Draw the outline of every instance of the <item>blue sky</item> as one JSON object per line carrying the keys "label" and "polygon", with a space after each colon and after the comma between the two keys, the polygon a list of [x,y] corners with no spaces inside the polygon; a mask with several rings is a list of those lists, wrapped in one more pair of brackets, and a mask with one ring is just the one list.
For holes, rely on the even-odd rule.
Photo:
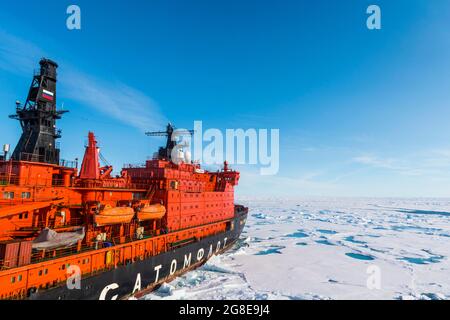
{"label": "blue sky", "polygon": [[[71,110],[58,125],[63,129],[62,158],[81,157],[88,130],[93,130],[98,137],[105,157],[118,169],[125,163],[142,163],[164,140],[145,137],[144,130],[161,128],[169,119],[180,127],[192,127],[194,120],[202,120],[205,128],[280,128],[280,170],[277,176],[262,177],[254,166],[240,166],[242,177],[239,195],[284,196],[401,196],[407,197],[432,196],[445,197],[450,195],[450,5],[447,0],[388,1],[376,0],[258,1],[254,0],[202,1],[48,1],[0,1],[0,91],[1,143],[15,144],[20,132],[18,124],[6,117],[13,112],[15,99],[25,100],[32,72],[43,55],[59,62],[58,105]],[[71,4],[79,4],[82,12],[82,31],[68,31],[65,25],[66,9]],[[371,4],[380,5],[382,12],[382,31],[369,31],[366,27],[366,8]]]}

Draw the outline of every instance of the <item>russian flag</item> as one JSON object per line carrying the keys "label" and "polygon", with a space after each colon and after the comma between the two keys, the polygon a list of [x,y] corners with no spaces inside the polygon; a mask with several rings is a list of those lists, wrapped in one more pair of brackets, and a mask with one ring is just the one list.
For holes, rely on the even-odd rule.
{"label": "russian flag", "polygon": [[42,97],[47,100],[52,101],[54,100],[54,93],[51,92],[44,89],[43,90]]}

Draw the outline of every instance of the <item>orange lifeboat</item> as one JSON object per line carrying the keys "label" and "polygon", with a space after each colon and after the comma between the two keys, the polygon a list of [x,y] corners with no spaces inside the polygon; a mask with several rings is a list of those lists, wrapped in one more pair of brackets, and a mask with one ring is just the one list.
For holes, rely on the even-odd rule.
{"label": "orange lifeboat", "polygon": [[144,221],[158,219],[162,219],[166,213],[166,209],[163,205],[159,204],[155,204],[151,205],[147,205],[142,208],[138,213],[137,216],[139,220],[140,221]]}
{"label": "orange lifeboat", "polygon": [[135,213],[133,208],[129,207],[112,207],[108,205],[101,211],[94,216],[96,226],[102,226],[118,224],[126,223],[130,223],[133,218]]}

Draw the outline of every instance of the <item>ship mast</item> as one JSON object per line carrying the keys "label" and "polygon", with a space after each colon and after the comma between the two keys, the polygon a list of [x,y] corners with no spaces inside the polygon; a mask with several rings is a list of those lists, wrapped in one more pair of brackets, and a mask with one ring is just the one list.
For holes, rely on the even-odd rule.
{"label": "ship mast", "polygon": [[160,147],[158,154],[160,160],[161,159],[172,160],[172,156],[171,155],[172,151],[175,147],[177,144],[177,142],[172,140],[172,136],[174,132],[179,135],[192,135],[196,132],[193,130],[180,130],[175,127],[170,123],[169,122],[166,128],[166,131],[149,132],[145,132],[147,136],[167,136],[166,147]]}
{"label": "ship mast", "polygon": [[9,117],[20,122],[22,130],[22,135],[12,155],[12,160],[23,161],[29,161],[55,164],[59,164],[60,151],[56,144],[56,139],[61,138],[61,131],[56,129],[56,120],[60,119],[62,114],[68,111],[56,111],[56,93],[57,71],[58,65],[54,61],[43,58],[40,62],[40,70],[34,74],[25,105],[21,106],[20,102],[16,102],[16,114]]}

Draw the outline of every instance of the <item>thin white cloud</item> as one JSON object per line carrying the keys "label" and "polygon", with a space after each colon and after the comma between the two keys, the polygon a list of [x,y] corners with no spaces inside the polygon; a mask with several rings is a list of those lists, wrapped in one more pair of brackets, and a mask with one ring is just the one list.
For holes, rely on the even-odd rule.
{"label": "thin white cloud", "polygon": [[379,169],[383,169],[403,175],[408,176],[420,176],[426,174],[426,170],[422,167],[417,165],[408,164],[406,160],[399,159],[389,158],[376,157],[371,155],[364,155],[356,157],[351,160],[356,163]]}
{"label": "thin white cloud", "polygon": [[3,30],[0,29],[0,69],[13,73],[22,75],[29,74],[36,68],[36,63],[40,57],[44,56],[45,52],[40,48],[31,43],[13,35],[9,34]]}
{"label": "thin white cloud", "polygon": [[367,155],[364,155],[353,158],[352,161],[361,164],[368,165],[373,167],[389,169],[396,169],[395,162],[397,162],[393,159],[385,159],[379,158],[372,156]]}
{"label": "thin white cloud", "polygon": [[396,158],[386,158],[370,155],[363,155],[353,158],[352,162],[374,168],[386,170],[407,176],[429,176],[427,177],[439,176],[443,174],[442,168],[448,168],[450,171],[450,150],[436,150],[416,154],[402,155],[402,157]]}
{"label": "thin white cloud", "polygon": [[[135,127],[142,131],[160,129],[164,126],[166,121],[159,108],[156,102],[142,92],[121,82],[107,82],[87,74],[68,64],[64,64],[64,72],[60,72],[60,82],[61,89],[58,96],[76,101],[86,106],[101,112],[110,117],[120,121],[125,124]],[[28,75],[37,67],[37,63],[41,57],[47,56],[42,49],[30,42],[19,38],[4,31],[0,30],[0,69],[9,72],[23,76]]]}
{"label": "thin white cloud", "polygon": [[63,92],[63,97],[80,102],[84,105],[91,107],[111,117],[137,128],[142,131],[151,130],[159,130],[164,127],[166,121],[160,112],[157,104],[152,99],[141,92],[121,82],[106,82],[70,68],[60,75]]}
{"label": "thin white cloud", "polygon": [[322,176],[322,173],[318,172],[310,172],[298,177],[289,177],[277,175],[273,176],[265,176],[241,168],[241,176],[239,188],[239,193],[243,195],[261,194],[275,196],[283,195],[290,196],[300,196],[304,195],[313,196],[322,196],[332,194],[343,194],[343,190],[341,190],[339,185],[329,181],[319,181],[318,177]]}

